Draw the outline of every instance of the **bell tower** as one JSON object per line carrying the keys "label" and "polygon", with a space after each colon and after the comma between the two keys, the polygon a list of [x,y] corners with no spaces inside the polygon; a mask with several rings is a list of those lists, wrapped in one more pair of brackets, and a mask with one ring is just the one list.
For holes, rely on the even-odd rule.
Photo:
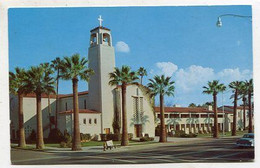
{"label": "bell tower", "polygon": [[89,89],[89,108],[101,112],[101,133],[106,133],[113,130],[112,127],[114,111],[113,98],[113,91],[114,87],[109,86],[109,73],[114,71],[115,63],[115,54],[114,49],[112,45],[112,38],[110,29],[106,28],[102,26],[102,20],[100,15],[98,19],[100,21],[99,26],[95,28],[90,31],[90,45],[88,51],[89,68],[91,68],[94,70],[95,74],[91,76],[88,87]]}

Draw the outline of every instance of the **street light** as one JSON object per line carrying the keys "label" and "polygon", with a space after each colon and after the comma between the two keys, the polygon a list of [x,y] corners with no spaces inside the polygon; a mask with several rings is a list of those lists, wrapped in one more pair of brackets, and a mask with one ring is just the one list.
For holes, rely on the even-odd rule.
{"label": "street light", "polygon": [[216,25],[217,27],[221,27],[222,25],[221,17],[218,17],[218,19]]}
{"label": "street light", "polygon": [[222,24],[221,17],[231,16],[232,17],[246,18],[250,19],[251,22],[252,20],[252,16],[237,15],[235,14],[225,14],[218,16],[218,18],[216,24],[217,27],[222,27]]}
{"label": "street light", "polygon": [[224,105],[223,101],[224,103],[223,94],[224,91],[222,91],[222,125],[223,123],[222,128],[222,135],[224,138],[225,130],[225,117],[224,119],[225,116],[224,109]]}

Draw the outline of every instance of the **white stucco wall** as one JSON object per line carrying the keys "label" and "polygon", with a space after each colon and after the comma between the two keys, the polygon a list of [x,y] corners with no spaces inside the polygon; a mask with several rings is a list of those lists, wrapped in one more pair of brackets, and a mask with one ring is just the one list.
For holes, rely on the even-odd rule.
{"label": "white stucco wall", "polygon": [[[150,137],[154,137],[155,135],[155,120],[154,115],[153,108],[149,102],[149,97],[145,95],[139,87],[135,85],[130,85],[128,86],[127,87],[126,94],[127,118],[128,132],[133,134],[135,138],[136,135],[134,127],[134,126],[131,119],[133,118],[134,112],[133,100],[133,96],[143,97],[143,103],[144,117],[145,115],[147,116],[149,121],[148,121],[144,124],[142,129],[142,133],[149,134]],[[137,91],[138,92],[138,96],[137,93]],[[137,90],[138,88],[138,91]],[[120,94],[121,96],[121,93]]]}
{"label": "white stucco wall", "polygon": [[[32,129],[37,130],[36,113],[36,98],[32,97],[24,97],[23,100],[24,123],[25,133],[26,137],[28,137],[31,133]],[[44,129],[45,127],[43,134],[44,132],[44,138],[47,138],[49,134],[49,130],[47,127],[47,126],[49,123],[48,103],[48,98],[42,98],[41,102],[42,116],[42,124]],[[12,99],[13,97],[12,101],[10,109],[11,109],[10,114],[10,118],[15,129],[16,132],[18,129],[18,100],[17,96],[11,96]],[[55,100],[57,99],[52,98],[50,99],[51,111],[51,115],[55,116]]]}
{"label": "white stucco wall", "polygon": [[[98,135],[101,133],[101,126],[100,113],[90,114],[92,113],[80,113],[79,116],[80,133],[95,135],[95,134]],[[60,114],[59,117],[59,127],[62,133],[66,129],[71,136],[73,132],[73,126],[74,128],[73,121],[73,114]],[[97,121],[97,123],[94,123],[95,118]],[[89,123],[89,119],[91,119],[91,124]],[[86,123],[84,123],[84,119],[86,119]]]}
{"label": "white stucco wall", "polygon": [[[73,109],[73,98],[71,95],[70,97],[66,97],[62,98],[59,99],[59,112],[71,110]],[[79,105],[79,109],[85,109],[84,105],[84,101],[86,101],[86,108],[87,110],[90,106],[90,103],[88,97],[90,96],[87,94],[83,94],[85,95],[79,95],[78,97]],[[66,107],[66,102],[67,104],[67,110]]]}
{"label": "white stucco wall", "polygon": [[[108,84],[109,80],[109,73],[114,71],[115,63],[115,54],[114,49],[112,45],[112,38],[109,30],[99,28],[91,32],[92,34],[96,34],[97,38],[97,44],[93,45],[90,45],[88,52],[89,68],[92,68],[94,70],[95,74],[90,77],[89,86],[89,90],[90,104],[89,108],[98,111],[102,112],[101,121],[102,132],[105,132],[105,128],[109,128],[111,132],[113,130],[112,125],[114,112],[113,99],[113,88]],[[110,46],[106,43],[103,42],[103,34],[108,34],[110,41]]]}

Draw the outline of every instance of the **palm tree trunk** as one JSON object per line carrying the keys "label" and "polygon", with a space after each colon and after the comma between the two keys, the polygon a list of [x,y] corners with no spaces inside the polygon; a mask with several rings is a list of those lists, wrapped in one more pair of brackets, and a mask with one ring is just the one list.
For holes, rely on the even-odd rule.
{"label": "palm tree trunk", "polygon": [[160,110],[161,126],[160,138],[159,142],[165,142],[167,141],[166,134],[165,122],[164,111],[164,98],[162,94],[160,94]]}
{"label": "palm tree trunk", "polygon": [[246,103],[245,105],[246,101],[246,99],[247,98],[243,97],[243,126],[245,131],[246,127]]}
{"label": "palm tree trunk", "polygon": [[79,123],[79,114],[78,97],[78,79],[74,79],[72,80],[73,84],[73,104],[74,120],[74,132],[72,148],[73,151],[81,150],[80,132]]}
{"label": "palm tree trunk", "polygon": [[143,76],[141,76],[141,84],[142,86],[142,82]]}
{"label": "palm tree trunk", "polygon": [[210,120],[209,120],[207,125],[208,127],[208,132],[210,132]]}
{"label": "palm tree trunk", "polygon": [[236,89],[234,97],[234,101],[233,116],[233,123],[232,136],[236,136],[236,132],[237,118],[237,94],[238,94]]}
{"label": "palm tree trunk", "polygon": [[114,119],[117,124],[116,123],[117,127],[115,130],[115,134],[120,134],[121,122],[121,117],[120,112],[121,114],[121,108],[120,103],[121,105],[120,98],[120,92],[118,88],[116,88],[115,91],[115,106],[116,104],[115,111],[115,119]]}
{"label": "palm tree trunk", "polygon": [[50,121],[51,117],[51,112],[50,99],[50,94],[48,94],[48,106],[49,120],[49,128],[51,133],[51,119]]}
{"label": "palm tree trunk", "polygon": [[213,137],[215,138],[219,138],[218,131],[219,133],[218,126],[218,120],[217,105],[217,94],[213,94],[214,109],[214,132]]}
{"label": "palm tree trunk", "polygon": [[42,119],[41,101],[41,93],[36,93],[37,110],[37,136],[36,149],[43,149],[44,147],[43,134]]}
{"label": "palm tree trunk", "polygon": [[19,107],[18,112],[19,128],[19,142],[18,146],[24,148],[22,147],[26,147],[25,135],[24,128],[24,121],[23,106],[23,95],[19,93],[18,94],[18,103]]}
{"label": "palm tree trunk", "polygon": [[253,132],[252,123],[252,113],[251,98],[251,91],[248,92],[248,97],[249,111],[249,128],[248,132],[251,133]]}
{"label": "palm tree trunk", "polygon": [[122,87],[122,137],[121,146],[127,146],[128,144],[128,138],[127,123],[127,118],[126,103],[126,86],[123,82]]}
{"label": "palm tree trunk", "polygon": [[56,103],[55,118],[55,129],[59,128],[58,127],[58,96],[59,82],[59,67],[57,71],[57,75],[56,84],[57,84],[56,89]]}

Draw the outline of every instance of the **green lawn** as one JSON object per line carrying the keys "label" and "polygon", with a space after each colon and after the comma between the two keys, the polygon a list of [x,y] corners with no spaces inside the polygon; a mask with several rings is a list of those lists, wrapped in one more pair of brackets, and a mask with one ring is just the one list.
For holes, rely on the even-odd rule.
{"label": "green lawn", "polygon": [[16,146],[18,145],[13,145],[10,147],[14,148],[19,149],[31,150],[36,148],[32,146],[27,146],[23,148]]}
{"label": "green lawn", "polygon": [[44,151],[44,149],[36,149],[34,144],[32,147],[31,145],[32,144],[28,145],[27,146],[23,148],[19,147],[16,145],[11,145],[11,148],[19,149],[28,150],[40,151]]}
{"label": "green lawn", "polygon": [[[105,142],[101,141],[90,141],[88,142],[83,142],[81,143],[82,147],[95,146],[103,146],[103,143]],[[139,145],[148,144],[155,143],[157,142],[150,141],[146,142],[130,141],[129,142],[129,146]],[[45,144],[46,147],[60,147],[60,144]],[[121,143],[121,141],[114,141],[112,142],[116,145],[120,145]]]}
{"label": "green lawn", "polygon": [[[209,134],[198,134],[197,138],[198,137],[212,137],[213,134],[211,133],[207,133]],[[245,134],[246,133],[248,133],[247,129],[246,131],[237,131],[237,136],[241,136]],[[224,137],[226,137],[231,136],[232,132],[231,131],[229,132],[224,132]],[[223,137],[223,132],[219,132],[219,136],[222,137]]]}

